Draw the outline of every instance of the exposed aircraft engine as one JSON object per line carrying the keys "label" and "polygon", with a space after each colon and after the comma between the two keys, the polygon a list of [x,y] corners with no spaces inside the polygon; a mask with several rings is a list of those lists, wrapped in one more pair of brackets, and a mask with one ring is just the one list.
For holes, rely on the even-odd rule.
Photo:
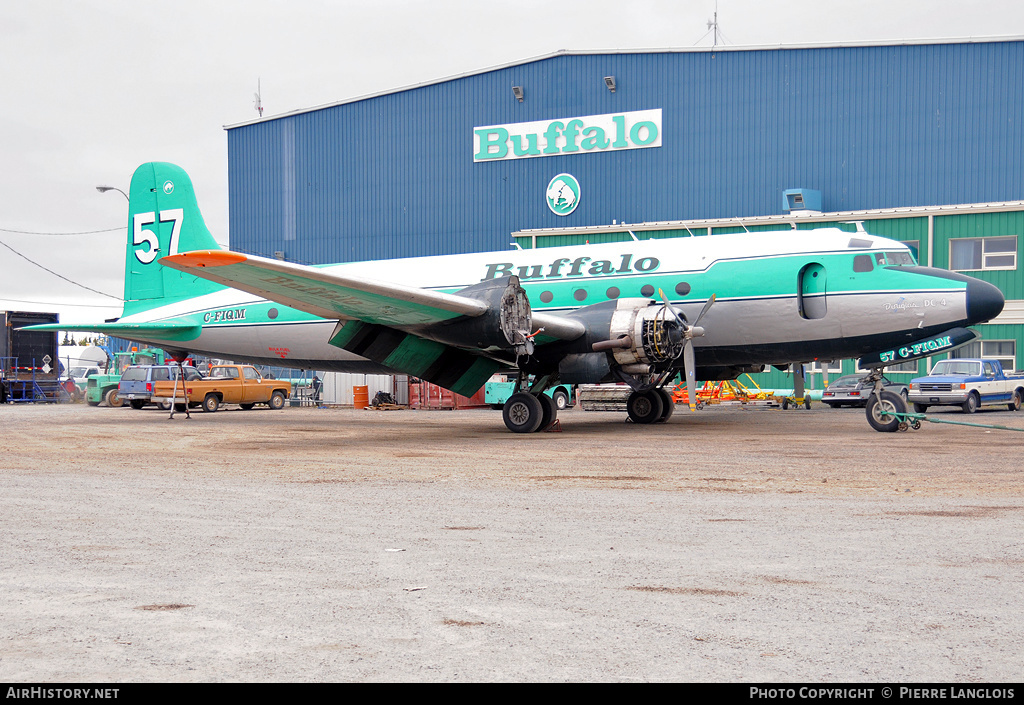
{"label": "exposed aircraft engine", "polygon": [[683,351],[685,340],[685,328],[681,320],[667,305],[655,304],[646,299],[620,299],[611,319],[609,339],[593,344],[593,351],[611,351],[615,361],[627,372],[646,372],[652,366],[678,359]]}

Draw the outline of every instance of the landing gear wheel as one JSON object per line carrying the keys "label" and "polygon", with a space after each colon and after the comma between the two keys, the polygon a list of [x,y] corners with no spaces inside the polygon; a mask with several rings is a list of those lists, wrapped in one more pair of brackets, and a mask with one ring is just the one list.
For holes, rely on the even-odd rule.
{"label": "landing gear wheel", "polygon": [[630,394],[627,401],[627,410],[629,418],[635,423],[642,424],[649,424],[660,420],[664,411],[664,403],[658,388],[644,391],[636,391]]}
{"label": "landing gear wheel", "polygon": [[968,396],[966,401],[960,406],[965,414],[972,414],[976,412],[980,405],[980,399],[975,392],[971,392]]}
{"label": "landing gear wheel", "polygon": [[145,401],[141,400],[130,400],[130,405],[132,409],[139,410],[143,409],[145,405]]}
{"label": "landing gear wheel", "polygon": [[660,418],[656,421],[659,423],[665,423],[673,414],[675,406],[672,396],[668,391],[663,388],[659,388],[658,391],[662,397],[663,407],[663,411]]}
{"label": "landing gear wheel", "polygon": [[240,408],[247,411],[253,409],[255,405],[254,403],[241,403],[243,404],[239,404]]}
{"label": "landing gear wheel", "polygon": [[916,403],[916,401],[913,405],[914,413],[920,413],[922,414],[926,412],[929,407],[925,404]]}
{"label": "landing gear wheel", "polygon": [[204,412],[212,413],[217,411],[221,402],[216,395],[210,392],[204,399],[202,406]]}
{"label": "landing gear wheel", "polygon": [[877,432],[894,432],[900,429],[901,420],[895,414],[906,414],[906,405],[901,396],[887,391],[883,391],[880,398],[874,394],[870,396],[866,406],[866,414],[868,422]]}
{"label": "landing gear wheel", "polygon": [[555,399],[544,394],[540,394],[536,396],[541,403],[542,411],[542,419],[537,431],[543,431],[552,425],[557,417],[558,410]]}
{"label": "landing gear wheel", "polygon": [[503,419],[507,428],[511,431],[517,433],[532,433],[538,429],[543,419],[543,409],[541,401],[535,396],[526,392],[519,392],[509,397],[503,408]]}
{"label": "landing gear wheel", "polygon": [[555,403],[556,409],[560,411],[569,407],[569,396],[564,390],[558,389],[553,393],[551,397]]}
{"label": "landing gear wheel", "polygon": [[809,396],[806,396],[804,400],[803,405],[806,410],[810,410],[811,408],[811,400]]}
{"label": "landing gear wheel", "polygon": [[118,395],[118,390],[115,388],[107,391],[104,397],[104,400],[109,407],[116,408],[122,407],[124,403],[123,399]]}

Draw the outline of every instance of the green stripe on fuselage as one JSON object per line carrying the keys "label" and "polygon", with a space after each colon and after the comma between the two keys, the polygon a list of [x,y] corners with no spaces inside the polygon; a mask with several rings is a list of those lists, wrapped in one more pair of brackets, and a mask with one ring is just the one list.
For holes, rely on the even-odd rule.
{"label": "green stripe on fuselage", "polygon": [[[871,272],[853,272],[854,256],[867,255],[874,259],[878,249],[841,252],[776,255],[746,259],[718,260],[705,270],[669,271],[591,276],[520,279],[534,309],[569,309],[593,304],[615,298],[633,297],[656,298],[659,287],[672,301],[685,303],[688,299],[701,303],[715,293],[720,300],[783,297],[794,297],[798,293],[800,270],[809,263],[819,263],[825,268],[828,294],[851,294],[884,291],[903,292],[915,289],[961,291],[964,283],[902,270],[897,266],[874,265]],[[676,287],[683,283],[690,287],[686,294],[678,293]],[[617,296],[609,296],[607,292],[612,286],[619,290]],[[546,302],[541,296],[547,291],[552,298]],[[644,286],[650,286],[654,293],[643,293]],[[581,300],[577,293],[580,289],[587,293]],[[455,293],[457,289],[443,289],[447,293]]]}

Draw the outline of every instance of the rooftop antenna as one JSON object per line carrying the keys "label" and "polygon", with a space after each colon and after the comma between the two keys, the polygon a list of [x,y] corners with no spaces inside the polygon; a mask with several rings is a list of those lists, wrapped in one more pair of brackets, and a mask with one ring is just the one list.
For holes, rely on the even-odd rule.
{"label": "rooftop antenna", "polygon": [[263,107],[261,99],[261,83],[259,78],[257,91],[254,95],[255,100],[254,105],[255,108],[258,112],[260,117],[262,118],[263,112]]}
{"label": "rooftop antenna", "polygon": [[717,46],[720,40],[724,43],[727,41],[720,29],[717,19],[717,14],[718,4],[716,0],[715,10],[713,15],[713,19],[708,20],[707,23],[708,32],[705,33],[697,43],[698,45],[708,34],[712,34],[713,38],[713,49],[717,48]]}

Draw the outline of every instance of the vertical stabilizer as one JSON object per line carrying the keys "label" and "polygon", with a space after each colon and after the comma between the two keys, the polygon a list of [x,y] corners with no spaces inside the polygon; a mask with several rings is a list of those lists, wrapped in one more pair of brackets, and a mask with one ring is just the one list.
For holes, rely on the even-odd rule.
{"label": "vertical stabilizer", "polygon": [[124,295],[125,303],[124,316],[176,301],[220,290],[223,286],[159,265],[160,257],[196,250],[221,249],[207,228],[198,207],[191,180],[184,170],[170,163],[151,162],[140,166],[133,175],[130,188]]}

